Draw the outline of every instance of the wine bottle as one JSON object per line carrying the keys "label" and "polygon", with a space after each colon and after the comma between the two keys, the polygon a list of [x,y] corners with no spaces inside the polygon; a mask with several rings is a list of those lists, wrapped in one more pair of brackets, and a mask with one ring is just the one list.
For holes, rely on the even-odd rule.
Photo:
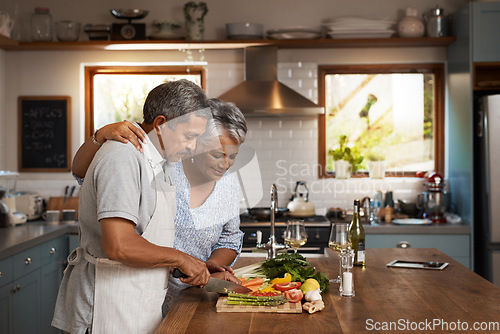
{"label": "wine bottle", "polygon": [[349,234],[351,239],[352,245],[354,252],[354,265],[359,266],[365,266],[365,234],[360,218],[360,200],[355,198],[354,205],[353,217],[349,227]]}

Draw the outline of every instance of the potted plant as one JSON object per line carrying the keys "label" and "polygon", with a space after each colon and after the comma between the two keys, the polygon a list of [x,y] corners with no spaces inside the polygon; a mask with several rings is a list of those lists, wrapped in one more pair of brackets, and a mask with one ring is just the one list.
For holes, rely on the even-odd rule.
{"label": "potted plant", "polygon": [[335,149],[331,149],[328,151],[328,155],[331,156],[335,163],[335,174],[336,178],[345,179],[349,178],[351,173],[355,173],[361,166],[363,159],[359,151],[356,147],[351,147],[353,148],[347,146],[348,141],[348,137],[345,135],[341,135],[339,138],[339,147]]}
{"label": "potted plant", "polygon": [[368,166],[370,178],[375,179],[383,179],[385,176],[385,155],[379,151],[373,150],[367,154]]}

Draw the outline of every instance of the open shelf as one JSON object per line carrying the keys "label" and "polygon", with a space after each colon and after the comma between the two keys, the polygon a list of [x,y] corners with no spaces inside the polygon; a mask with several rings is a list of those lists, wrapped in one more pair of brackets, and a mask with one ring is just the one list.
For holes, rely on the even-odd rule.
{"label": "open shelf", "polygon": [[129,41],[101,41],[51,42],[20,42],[0,35],[0,49],[11,51],[23,51],[82,50],[167,50],[190,49],[241,49],[249,46],[270,45],[288,49],[297,48],[359,48],[374,47],[379,48],[384,47],[445,47],[454,42],[456,37],[443,37],[401,38],[397,37],[389,38],[337,39],[326,38],[324,39],[304,39],[298,40],[294,39],[282,40],[263,39],[259,40],[215,40],[200,42],[188,42],[184,40],[151,40]]}

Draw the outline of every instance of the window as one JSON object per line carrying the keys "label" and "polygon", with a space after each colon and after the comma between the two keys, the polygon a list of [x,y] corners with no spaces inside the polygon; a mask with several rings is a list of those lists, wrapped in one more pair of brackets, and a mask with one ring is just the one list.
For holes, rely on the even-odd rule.
{"label": "window", "polygon": [[334,162],[332,150],[338,148],[341,136],[347,137],[347,146],[362,156],[363,160],[358,169],[357,176],[367,176],[368,160],[385,160],[386,176],[415,176],[418,171],[444,171],[444,66],[440,64],[403,64],[386,65],[332,66],[319,66],[319,90],[320,100],[325,108],[325,115],[320,115],[319,126],[319,160],[321,177],[334,177]]}
{"label": "window", "polygon": [[204,69],[200,66],[86,66],[85,71],[85,132],[87,137],[91,136],[95,130],[107,124],[123,120],[142,121],[142,107],[149,91],[163,82],[184,78],[192,81],[204,88],[205,84],[205,76]]}

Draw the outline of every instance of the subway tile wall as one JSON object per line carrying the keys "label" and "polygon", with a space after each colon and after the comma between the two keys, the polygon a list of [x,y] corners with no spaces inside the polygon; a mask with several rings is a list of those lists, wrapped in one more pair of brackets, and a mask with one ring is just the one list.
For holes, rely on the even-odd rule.
{"label": "subway tile wall", "polygon": [[[376,191],[380,190],[384,193],[388,191],[393,191],[395,200],[400,199],[406,201],[416,202],[417,195],[424,190],[421,179],[397,177],[378,180],[372,180],[368,178],[352,178],[347,180],[329,179],[318,179],[318,124],[317,117],[247,117],[248,132],[245,144],[255,149],[263,187],[249,187],[248,192],[256,191],[260,193],[251,195],[261,198],[256,206],[270,206],[270,200],[269,191],[273,183],[277,184],[279,195],[279,205],[285,207],[293,191],[296,181],[306,181],[309,189],[309,199],[315,205],[317,214],[325,214],[329,207],[351,208],[354,198],[371,197]],[[317,64],[305,62],[283,62],[278,64],[278,79],[283,83],[313,101],[318,103],[317,76]],[[210,64],[208,76],[208,96],[218,96],[243,80],[243,73],[244,69],[242,64],[222,64],[218,65]],[[243,209],[246,201],[242,201]]]}

